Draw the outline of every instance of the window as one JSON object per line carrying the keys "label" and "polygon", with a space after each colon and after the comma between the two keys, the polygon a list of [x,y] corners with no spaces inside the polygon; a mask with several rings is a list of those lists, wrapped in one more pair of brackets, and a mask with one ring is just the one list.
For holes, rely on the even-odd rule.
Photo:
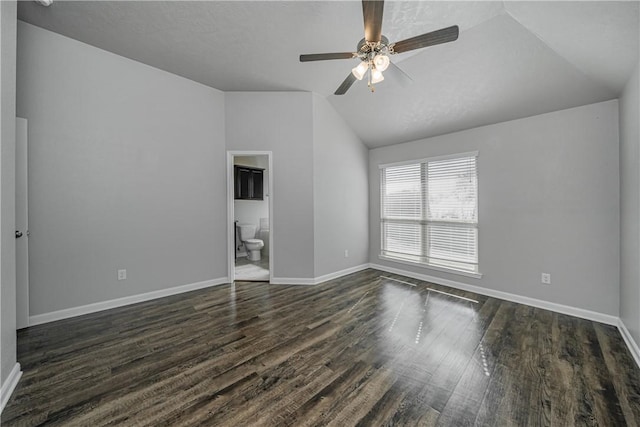
{"label": "window", "polygon": [[478,273],[478,202],[477,153],[467,153],[449,157],[429,159],[408,163],[381,166],[381,256],[399,260],[470,273]]}

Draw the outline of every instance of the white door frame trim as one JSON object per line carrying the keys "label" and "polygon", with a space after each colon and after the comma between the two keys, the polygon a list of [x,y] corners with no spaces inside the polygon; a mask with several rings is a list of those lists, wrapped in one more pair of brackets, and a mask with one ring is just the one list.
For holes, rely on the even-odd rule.
{"label": "white door frame trim", "polygon": [[273,263],[274,265],[274,239],[273,216],[273,208],[274,204],[273,199],[273,155],[272,151],[245,151],[227,150],[227,225],[228,269],[228,278],[230,283],[235,282],[235,234],[234,225],[235,217],[234,202],[235,198],[234,179],[234,158],[237,156],[267,156],[268,160],[268,200],[269,222],[269,282],[272,282],[274,274]]}

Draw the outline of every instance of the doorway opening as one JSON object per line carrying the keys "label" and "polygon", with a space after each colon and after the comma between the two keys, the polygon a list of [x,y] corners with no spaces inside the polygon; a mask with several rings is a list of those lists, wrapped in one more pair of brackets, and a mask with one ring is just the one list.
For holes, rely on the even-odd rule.
{"label": "doorway opening", "polygon": [[270,282],[273,276],[273,200],[272,169],[272,153],[267,151],[229,151],[227,157],[228,205],[228,242],[229,278],[231,282],[238,281],[255,281]]}

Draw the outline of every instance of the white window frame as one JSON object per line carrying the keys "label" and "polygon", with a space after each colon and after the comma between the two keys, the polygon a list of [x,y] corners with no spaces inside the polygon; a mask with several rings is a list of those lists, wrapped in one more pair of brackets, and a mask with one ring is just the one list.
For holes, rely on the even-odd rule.
{"label": "white window frame", "polygon": [[[424,218],[417,220],[396,220],[384,219],[384,197],[383,190],[382,173],[384,169],[391,167],[419,164],[424,164],[437,161],[468,157],[476,157],[476,179],[479,179],[478,166],[478,151],[473,151],[441,156],[418,159],[379,165],[380,193],[380,249],[379,258],[403,264],[418,266],[429,269],[439,271],[475,278],[481,278],[482,275],[479,271],[479,252],[476,248],[478,259],[474,270],[465,267],[461,268],[454,265],[456,263],[438,262],[431,262],[426,255],[428,252],[426,238],[421,240],[422,256],[414,256],[403,254],[393,254],[385,253],[384,248],[384,231],[383,229],[385,222],[415,223],[419,223],[425,226],[429,224],[435,224],[454,225],[457,227],[474,227],[479,235],[479,220],[478,216],[479,190],[479,182],[476,188],[476,221],[471,223],[458,221],[435,221]],[[479,236],[475,243],[479,245]]]}

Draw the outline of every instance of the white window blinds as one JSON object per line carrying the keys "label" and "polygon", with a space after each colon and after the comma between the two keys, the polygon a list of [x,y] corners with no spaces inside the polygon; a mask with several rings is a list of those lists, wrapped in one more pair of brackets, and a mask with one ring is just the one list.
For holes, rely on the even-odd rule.
{"label": "white window blinds", "polygon": [[381,221],[382,255],[430,265],[466,271],[478,272],[478,261],[477,168],[477,158],[475,154],[451,158],[421,161],[416,163],[381,167]]}

